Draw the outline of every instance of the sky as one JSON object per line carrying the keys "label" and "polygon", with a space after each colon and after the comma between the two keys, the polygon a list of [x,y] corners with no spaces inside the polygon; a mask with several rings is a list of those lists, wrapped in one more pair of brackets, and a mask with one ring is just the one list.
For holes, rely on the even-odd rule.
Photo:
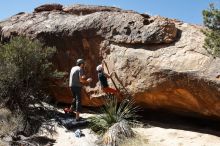
{"label": "sky", "polygon": [[54,3],[58,3],[63,5],[82,4],[100,5],[113,6],[128,10],[133,10],[142,13],[146,13],[152,15],[158,15],[170,18],[174,18],[188,23],[199,24],[203,25],[202,10],[209,8],[209,3],[215,3],[219,9],[220,4],[220,0],[2,0],[0,6],[0,20],[3,20],[11,16],[20,12],[32,12],[36,7],[41,5],[43,4]]}

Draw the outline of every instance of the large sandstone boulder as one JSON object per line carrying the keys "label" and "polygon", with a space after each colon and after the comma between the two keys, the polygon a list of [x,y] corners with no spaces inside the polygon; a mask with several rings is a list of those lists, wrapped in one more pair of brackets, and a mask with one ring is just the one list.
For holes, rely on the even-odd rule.
{"label": "large sandstone boulder", "polygon": [[[69,72],[77,58],[85,58],[87,63],[86,70],[89,76],[93,77],[94,81],[90,86],[87,86],[84,93],[83,104],[89,106],[98,106],[103,104],[99,94],[97,95],[98,90],[97,75],[95,68],[104,58],[107,63],[110,71],[115,71],[120,80],[128,91],[135,99],[138,104],[144,107],[157,108],[163,108],[178,112],[198,113],[202,115],[220,118],[220,72],[218,68],[220,65],[220,59],[211,57],[203,47],[205,37],[201,31],[202,27],[181,22],[157,16],[150,16],[146,14],[140,14],[136,12],[123,10],[113,7],[106,7],[77,5],[65,7],[56,4],[52,5],[46,5],[36,8],[34,13],[20,13],[4,21],[0,22],[0,33],[1,41],[7,41],[11,36],[18,35],[25,35],[29,37],[39,39],[47,45],[57,47],[58,52],[54,59],[54,63],[59,70]],[[62,87],[58,84],[55,88],[51,89],[54,95],[59,101],[66,102],[71,102],[71,96],[68,87]],[[118,81],[115,79],[116,84],[120,85]]]}

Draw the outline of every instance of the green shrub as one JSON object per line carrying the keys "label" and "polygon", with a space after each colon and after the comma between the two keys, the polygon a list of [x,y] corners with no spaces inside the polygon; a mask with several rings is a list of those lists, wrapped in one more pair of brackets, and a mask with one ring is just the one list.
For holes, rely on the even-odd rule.
{"label": "green shrub", "polygon": [[28,113],[29,106],[45,99],[48,97],[47,91],[51,84],[51,79],[55,76],[57,72],[53,70],[53,66],[51,60],[57,49],[50,47],[45,47],[37,40],[31,40],[25,37],[14,37],[8,43],[0,45],[0,92],[0,102],[4,102],[4,104],[12,110],[19,110],[25,112],[23,113]]}
{"label": "green shrub", "polygon": [[128,99],[123,100],[118,106],[117,98],[113,96],[106,100],[104,107],[101,107],[101,111],[100,115],[99,115],[89,118],[90,124],[91,129],[98,134],[99,134],[103,135],[110,127],[116,123],[123,121],[130,122],[128,123],[133,124],[137,122],[136,119],[138,117],[137,114],[136,114],[140,107],[134,106],[134,101],[132,100],[126,100]]}
{"label": "green shrub", "polygon": [[132,131],[131,126],[133,126],[137,124],[137,112],[139,109],[139,107],[135,106],[133,100],[129,100],[125,99],[118,105],[117,98],[113,96],[111,97],[107,97],[110,99],[107,99],[104,105],[105,106],[101,108],[101,112],[100,115],[94,116],[89,118],[90,124],[89,124],[91,129],[96,133],[102,136],[101,143],[107,145],[117,145],[124,140],[124,139],[129,138],[134,136],[134,132]]}
{"label": "green shrub", "polygon": [[203,31],[206,36],[205,41],[204,47],[207,49],[208,53],[212,54],[215,57],[220,57],[220,10],[219,10],[214,7],[214,4],[210,4],[210,8],[207,10],[203,10],[203,15],[204,25],[209,29],[207,29]]}

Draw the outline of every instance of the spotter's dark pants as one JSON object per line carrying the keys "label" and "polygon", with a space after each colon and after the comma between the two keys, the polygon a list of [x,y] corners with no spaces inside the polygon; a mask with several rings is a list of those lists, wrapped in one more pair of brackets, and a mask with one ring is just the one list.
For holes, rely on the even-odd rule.
{"label": "spotter's dark pants", "polygon": [[[83,87],[73,86],[72,85],[71,89],[73,97],[71,109],[72,107],[72,110],[74,110],[73,107],[75,107],[75,111],[77,112],[81,112],[81,88]],[[75,95],[75,99],[74,97]]]}

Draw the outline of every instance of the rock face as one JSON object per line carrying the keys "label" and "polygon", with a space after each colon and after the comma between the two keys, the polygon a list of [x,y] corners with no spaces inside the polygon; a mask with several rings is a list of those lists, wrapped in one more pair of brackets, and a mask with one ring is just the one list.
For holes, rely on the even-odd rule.
{"label": "rock face", "polygon": [[[202,115],[220,118],[220,78],[219,80],[220,72],[218,68],[220,65],[220,59],[215,59],[207,53],[203,47],[204,37],[205,37],[201,31],[202,27],[189,24],[157,16],[150,16],[146,14],[140,14],[136,12],[123,10],[113,7],[76,5],[67,7],[54,4],[55,5],[46,5],[36,8],[34,13],[29,14],[23,13],[18,14],[4,21],[0,22],[0,33],[1,41],[7,41],[11,36],[20,35],[25,35],[32,38],[36,38],[48,45],[57,47],[58,52],[54,59],[54,63],[59,70],[69,72],[77,58],[85,58],[87,63],[86,67],[86,71],[94,80],[90,87],[86,87],[83,100],[83,104],[89,106],[98,106],[102,104],[100,98],[90,98],[97,96],[98,88],[97,74],[95,68],[104,58],[107,63],[110,71],[115,71],[121,81],[125,86],[129,93],[133,95],[137,103],[145,107],[156,108],[163,108],[179,112],[198,113]],[[62,87],[58,86],[52,89],[54,95],[59,101],[67,102],[71,102],[71,95],[67,87]],[[115,78],[115,82],[119,85],[119,83]]]}

